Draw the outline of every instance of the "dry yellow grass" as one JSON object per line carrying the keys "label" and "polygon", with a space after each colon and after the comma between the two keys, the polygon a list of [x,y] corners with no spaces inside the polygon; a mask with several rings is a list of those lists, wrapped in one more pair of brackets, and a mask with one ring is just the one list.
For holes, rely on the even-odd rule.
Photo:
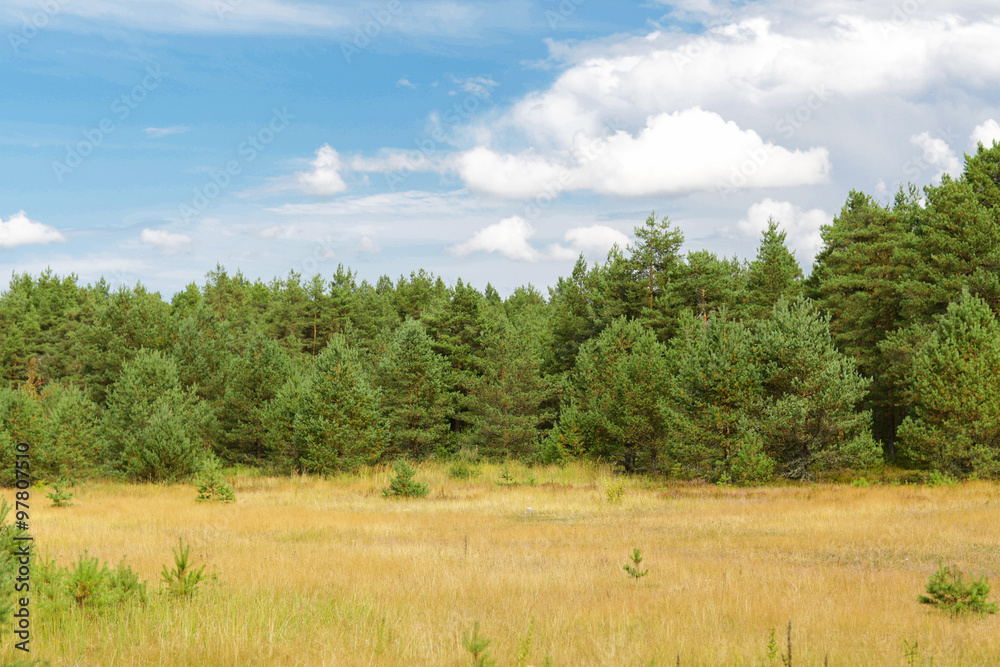
{"label": "dry yellow grass", "polygon": [[[234,505],[197,504],[193,487],[92,484],[76,488],[73,508],[51,508],[36,491],[31,525],[41,553],[68,565],[83,549],[115,564],[122,556],[155,588],[179,536],[191,543],[193,559],[218,575],[189,603],[176,603],[152,593],[146,609],[125,607],[97,616],[78,611],[56,622],[35,616],[32,657],[45,657],[57,665],[461,665],[470,662],[460,640],[477,619],[498,665],[513,665],[533,617],[535,621],[528,664],[581,665],[674,665],[679,654],[682,665],[761,665],[772,628],[783,646],[786,623],[793,621],[794,665],[879,665],[906,665],[904,642],[916,643],[921,657],[913,664],[1000,665],[1000,616],[951,619],[915,601],[939,559],[1000,582],[1000,487],[983,482],[945,488],[808,486],[749,489],[661,485],[629,478],[621,502],[608,502],[609,470],[592,466],[527,470],[511,466],[517,480],[534,476],[537,486],[498,487],[499,468],[484,466],[482,475],[468,482],[448,479],[446,466],[423,465],[417,478],[432,485],[429,498],[412,501],[381,498],[391,472],[385,468],[333,479],[240,477],[233,480],[238,499]],[[635,582],[620,568],[635,546],[641,549],[650,575]],[[1,658],[22,658],[7,638]]]}

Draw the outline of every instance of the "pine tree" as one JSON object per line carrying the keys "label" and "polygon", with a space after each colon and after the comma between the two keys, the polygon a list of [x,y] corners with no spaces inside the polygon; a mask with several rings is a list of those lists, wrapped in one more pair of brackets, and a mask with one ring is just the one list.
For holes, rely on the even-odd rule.
{"label": "pine tree", "polygon": [[543,358],[542,343],[543,323],[528,319],[514,325],[502,310],[494,308],[484,319],[482,326],[485,349],[481,358],[481,374],[474,378],[466,402],[469,409],[472,427],[463,438],[466,444],[477,448],[481,455],[496,458],[522,458],[532,454],[543,430],[551,425],[555,415],[555,384],[542,373]]}
{"label": "pine tree", "polygon": [[560,432],[577,432],[587,453],[615,463],[628,471],[658,471],[664,463],[662,457],[667,431],[657,406],[667,389],[668,377],[667,348],[656,340],[656,336],[638,322],[619,318],[593,339],[581,347],[571,379],[571,386],[559,422]]}
{"label": "pine tree", "polygon": [[293,363],[288,353],[277,342],[257,333],[251,338],[243,349],[234,354],[228,356],[229,365],[225,372],[227,380],[217,413],[219,422],[219,442],[222,456],[225,460],[259,465],[265,463],[267,458],[267,432],[265,418],[270,402],[274,400],[293,372]]}
{"label": "pine tree", "polygon": [[159,351],[141,350],[123,369],[120,377],[111,389],[102,423],[102,432],[108,446],[108,457],[111,464],[132,479],[142,481],[176,481],[200,470],[203,459],[210,452],[208,434],[212,431],[214,419],[208,406],[200,402],[192,392],[182,389],[177,366],[173,359]]}
{"label": "pine tree", "polygon": [[388,433],[384,455],[390,458],[405,457],[418,460],[444,447],[449,431],[448,417],[453,403],[445,389],[444,377],[448,367],[447,362],[431,350],[431,341],[420,321],[408,320],[396,331],[392,344],[381,357],[376,368],[377,382],[382,391],[381,411],[388,423]]}
{"label": "pine tree", "polygon": [[895,432],[906,410],[898,388],[891,383],[887,365],[878,346],[894,331],[909,324],[903,308],[915,260],[915,237],[912,230],[914,217],[920,209],[914,189],[909,194],[899,193],[892,208],[881,206],[864,193],[852,191],[847,202],[832,224],[821,229],[824,245],[817,257],[812,274],[807,282],[807,293],[831,316],[830,327],[838,348],[856,360],[860,372],[874,380],[867,403],[873,413],[873,430],[891,459],[895,452]]}
{"label": "pine tree", "polygon": [[915,353],[908,379],[914,408],[901,427],[899,434],[902,453],[918,465],[960,476],[1000,477],[1000,395],[997,391],[997,380],[1000,376],[1000,323],[986,301],[965,291],[959,301],[950,305],[927,340]]}
{"label": "pine tree", "polygon": [[318,355],[303,385],[294,422],[294,446],[299,456],[298,465],[307,472],[327,474],[342,470],[349,470],[376,462],[383,453],[385,440],[385,427],[379,411],[380,391],[372,385],[368,372],[356,350],[350,347],[344,337],[338,334],[331,337],[329,345]]}
{"label": "pine tree", "polygon": [[749,302],[747,310],[749,316],[756,318],[766,317],[777,302],[782,298],[793,300],[801,294],[803,273],[795,257],[786,246],[787,233],[779,230],[777,222],[769,218],[768,229],[764,231],[754,261],[750,263],[748,272],[747,295]]}
{"label": "pine tree", "polygon": [[761,366],[761,381],[766,403],[757,427],[769,455],[783,466],[783,475],[799,478],[806,476],[810,470],[839,467],[867,468],[879,461],[880,454],[870,432],[870,413],[856,409],[865,397],[870,381],[859,374],[854,361],[837,350],[830,334],[828,317],[819,313],[811,302],[801,299],[790,303],[782,299],[774,307],[771,316],[758,322],[755,331],[758,358],[755,362]]}

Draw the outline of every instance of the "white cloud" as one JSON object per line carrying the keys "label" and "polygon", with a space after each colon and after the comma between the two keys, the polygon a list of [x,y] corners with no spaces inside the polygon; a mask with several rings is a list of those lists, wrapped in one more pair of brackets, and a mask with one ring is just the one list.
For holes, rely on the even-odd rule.
{"label": "white cloud", "polygon": [[703,190],[790,186],[824,183],[828,178],[831,166],[826,148],[792,151],[763,140],[754,130],[744,130],[715,113],[694,108],[683,111],[659,114],[650,118],[645,128],[634,136],[622,130],[607,138],[589,139],[578,137],[573,156],[557,162],[558,156],[544,157],[529,151],[517,155],[499,154],[481,146],[458,156],[457,169],[470,188],[493,195],[518,198],[537,195],[548,190],[586,190],[622,196],[643,196],[684,193]]}
{"label": "white cloud", "polygon": [[314,169],[310,172],[301,172],[297,174],[298,181],[303,190],[308,193],[323,196],[336,194],[347,190],[347,186],[339,172],[342,167],[337,151],[332,148],[328,144],[324,144],[316,152],[316,158],[310,163]]}
{"label": "white cloud", "polygon": [[417,85],[413,83],[404,77],[399,79],[395,84],[399,87],[405,87],[413,89],[417,87]]}
{"label": "white cloud", "polygon": [[184,252],[190,249],[192,243],[192,239],[189,235],[172,233],[162,230],[152,230],[147,228],[142,231],[140,237],[140,241],[144,244],[152,246],[168,254],[175,254]]}
{"label": "white cloud", "polygon": [[367,236],[364,236],[359,239],[357,248],[358,252],[368,254],[375,254],[381,252],[381,246],[377,241]]}
{"label": "white cloud", "polygon": [[971,138],[972,147],[975,148],[978,143],[982,143],[986,148],[990,148],[995,140],[1000,142],[1000,123],[991,118],[985,121],[981,124],[975,127],[972,133]]}
{"label": "white cloud", "polygon": [[573,261],[582,253],[591,258],[604,259],[613,244],[617,244],[624,250],[630,239],[618,230],[602,225],[571,228],[564,233],[564,240],[568,245],[556,243],[549,244],[545,252],[540,252],[527,241],[536,234],[535,228],[520,216],[513,216],[479,230],[468,240],[448,249],[454,256],[463,257],[475,252],[496,252],[509,259],[528,262],[551,261]]}
{"label": "white cloud", "polygon": [[477,251],[488,252],[497,252],[509,259],[529,262],[538,261],[540,253],[528,243],[527,239],[535,234],[535,230],[529,223],[519,216],[513,216],[479,230],[469,239],[450,248],[452,254],[462,257]]}
{"label": "white cloud", "polygon": [[188,132],[191,128],[188,126],[171,126],[169,127],[159,128],[151,127],[145,128],[143,131],[146,135],[152,138],[160,138],[175,134],[182,134]]}
{"label": "white cloud", "polygon": [[962,164],[954,151],[943,138],[933,138],[928,131],[910,137],[911,143],[923,150],[923,159],[928,165],[939,168],[939,172],[934,176],[935,180],[939,179],[945,172],[954,177],[960,176],[962,172]]}
{"label": "white cloud", "polygon": [[63,242],[67,240],[58,229],[36,221],[30,220],[23,210],[12,216],[6,221],[0,220],[0,248],[11,248],[23,245],[37,245],[55,242]]}
{"label": "white cloud", "polygon": [[750,206],[745,217],[737,223],[737,228],[747,237],[758,241],[768,226],[768,221],[771,217],[779,224],[779,228],[787,234],[786,243],[796,256],[800,264],[805,268],[809,266],[822,245],[821,226],[832,223],[833,217],[820,209],[812,209],[807,211],[788,201],[776,201],[768,197],[761,201]]}

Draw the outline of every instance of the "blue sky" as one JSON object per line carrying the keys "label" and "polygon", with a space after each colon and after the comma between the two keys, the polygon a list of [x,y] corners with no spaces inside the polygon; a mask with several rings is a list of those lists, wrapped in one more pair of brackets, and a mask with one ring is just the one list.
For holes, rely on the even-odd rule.
{"label": "blue sky", "polygon": [[599,261],[653,210],[682,227],[689,248],[751,258],[769,215],[781,222],[801,263],[807,267],[819,246],[819,227],[835,216],[852,188],[888,201],[901,183],[927,184],[961,171],[963,154],[1000,136],[1000,9],[987,0],[870,2],[765,0],[751,2],[696,0],[634,3],[591,0],[396,0],[358,4],[277,0],[6,0],[0,8],[0,271],[38,273],[46,267],[89,283],[103,276],[114,285],[141,282],[168,297],[218,265],[267,281],[292,271],[330,276],[341,262],[371,281],[424,268],[452,282],[460,277],[482,288],[489,281],[504,294],[528,281],[542,288],[569,273],[579,253]]}

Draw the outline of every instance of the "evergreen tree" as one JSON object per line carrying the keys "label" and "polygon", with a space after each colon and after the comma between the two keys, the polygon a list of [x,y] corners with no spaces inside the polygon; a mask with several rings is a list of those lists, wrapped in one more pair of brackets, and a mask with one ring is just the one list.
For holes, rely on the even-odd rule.
{"label": "evergreen tree", "polygon": [[198,400],[195,394],[182,388],[177,366],[172,358],[158,351],[142,349],[123,369],[121,375],[110,391],[107,408],[103,415],[102,430],[108,446],[108,457],[111,464],[131,479],[142,481],[175,481],[198,471],[205,457],[210,453],[208,434],[212,431],[213,419],[210,408]]}
{"label": "evergreen tree", "polygon": [[377,382],[382,391],[382,413],[387,421],[388,431],[384,456],[391,458],[405,457],[418,460],[443,447],[449,432],[448,416],[451,410],[452,401],[445,390],[444,379],[448,366],[445,360],[433,352],[430,339],[420,321],[408,320],[396,331],[392,344],[380,358],[376,370]]}
{"label": "evergreen tree", "polygon": [[358,353],[350,347],[344,337],[338,334],[332,337],[328,346],[318,355],[303,385],[294,422],[294,447],[300,457],[296,464],[309,473],[328,474],[344,469],[350,470],[377,461],[384,452],[385,427],[379,411],[381,398],[379,389],[372,385],[367,371]]}
{"label": "evergreen tree", "polygon": [[895,451],[895,432],[906,410],[897,387],[891,383],[887,366],[878,346],[894,331],[909,324],[904,312],[908,284],[915,262],[915,238],[912,230],[914,217],[920,207],[913,189],[907,194],[899,193],[892,208],[880,206],[868,196],[856,191],[851,192],[843,209],[830,225],[822,228],[824,246],[818,255],[808,283],[808,292],[831,317],[830,327],[838,348],[856,361],[861,372],[874,380],[867,404],[873,412],[873,431],[882,442],[887,456],[893,458]]}
{"label": "evergreen tree", "polygon": [[707,315],[689,315],[682,331],[671,343],[673,366],[670,373],[669,391],[659,403],[661,418],[670,437],[669,453],[680,475],[715,480],[757,482],[773,473],[774,461],[761,451],[761,444],[755,433],[756,417],[764,412],[766,403],[763,390],[762,368],[755,361],[760,351],[750,328],[742,323],[728,318],[728,310],[724,307]]}
{"label": "evergreen tree", "polygon": [[828,317],[819,313],[811,302],[801,299],[794,302],[778,301],[770,317],[757,323],[755,334],[762,387],[766,402],[757,427],[769,456],[783,466],[783,475],[799,478],[806,476],[809,470],[838,467],[868,468],[878,462],[880,455],[870,431],[870,413],[856,409],[865,397],[870,381],[859,374],[854,361],[835,349],[830,333]]}
{"label": "evergreen tree", "polygon": [[667,431],[657,406],[667,389],[668,377],[667,348],[656,340],[656,336],[638,322],[620,318],[613,322],[597,337],[581,346],[571,381],[568,400],[561,413],[559,427],[561,433],[578,433],[583,448],[590,455],[614,462],[626,470],[650,472],[660,470],[664,463],[662,457]]}
{"label": "evergreen tree", "polygon": [[1000,477],[1000,394],[997,390],[997,380],[1000,376],[1000,324],[986,301],[965,291],[959,302],[950,305],[933,332],[914,355],[908,380],[914,405],[912,414],[905,419],[899,433],[902,452],[915,464],[961,476]]}
{"label": "evergreen tree", "polygon": [[597,270],[588,271],[586,260],[581,253],[569,278],[560,277],[555,288],[549,288],[551,309],[551,348],[546,366],[549,373],[564,373],[570,371],[575,365],[580,346],[600,332],[602,325],[595,310],[595,304],[598,300],[597,289]]}
{"label": "evergreen tree", "polygon": [[555,384],[542,373],[544,324],[527,319],[517,324],[512,323],[501,309],[495,309],[484,320],[482,328],[485,347],[481,361],[481,373],[472,382],[466,403],[471,414],[472,427],[464,436],[465,443],[478,449],[480,454],[494,458],[512,457],[521,458],[533,453],[542,430],[550,426],[555,416]]}
{"label": "evergreen tree", "polygon": [[782,298],[793,300],[801,294],[803,273],[797,261],[786,245],[786,232],[778,230],[778,223],[769,217],[768,229],[764,231],[757,252],[755,260],[749,264],[747,289],[748,305],[747,314],[755,318],[766,317],[777,302]]}
{"label": "evergreen tree", "polygon": [[229,461],[261,465],[267,463],[267,427],[265,421],[270,402],[274,400],[293,372],[293,363],[288,354],[278,343],[260,334],[255,334],[241,351],[228,356],[229,365],[225,373],[227,380],[217,413],[219,422],[219,441],[222,457]]}

